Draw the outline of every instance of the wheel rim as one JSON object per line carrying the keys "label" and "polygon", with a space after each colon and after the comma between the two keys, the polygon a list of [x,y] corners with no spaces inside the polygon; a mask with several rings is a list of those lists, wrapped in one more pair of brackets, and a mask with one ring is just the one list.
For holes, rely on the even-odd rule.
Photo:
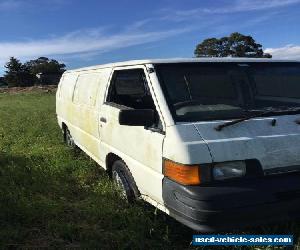
{"label": "wheel rim", "polygon": [[66,130],[66,141],[68,146],[72,147],[74,144],[74,142],[69,131],[70,130]]}
{"label": "wheel rim", "polygon": [[126,188],[121,177],[118,172],[114,171],[113,172],[113,180],[116,185],[118,188],[120,192],[122,198],[126,199],[126,200],[128,199],[127,196]]}

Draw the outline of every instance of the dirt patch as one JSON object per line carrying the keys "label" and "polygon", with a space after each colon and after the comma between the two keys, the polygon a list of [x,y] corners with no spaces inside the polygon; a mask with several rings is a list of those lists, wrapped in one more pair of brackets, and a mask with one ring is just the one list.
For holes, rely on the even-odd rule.
{"label": "dirt patch", "polygon": [[0,88],[0,93],[16,93],[33,92],[40,92],[51,93],[56,92],[57,86],[58,85],[43,85],[45,86],[40,86],[22,87],[18,87],[4,88]]}

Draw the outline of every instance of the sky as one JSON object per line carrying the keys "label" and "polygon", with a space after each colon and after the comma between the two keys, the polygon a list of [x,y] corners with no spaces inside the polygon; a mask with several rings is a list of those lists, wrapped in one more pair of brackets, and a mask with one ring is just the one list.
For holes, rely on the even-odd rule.
{"label": "sky", "polygon": [[43,56],[55,59],[66,64],[69,69],[104,63],[136,59],[182,57],[192,57],[196,45],[206,38],[226,36],[236,31],[244,34],[253,36],[255,40],[263,45],[265,51],[272,54],[274,58],[291,59],[300,60],[300,0],[217,0],[213,1],[205,0],[158,0],[154,1],[134,0],[112,0],[108,1],[84,0],[0,0],[0,77],[4,72],[4,66],[10,57],[14,56],[23,62]]}

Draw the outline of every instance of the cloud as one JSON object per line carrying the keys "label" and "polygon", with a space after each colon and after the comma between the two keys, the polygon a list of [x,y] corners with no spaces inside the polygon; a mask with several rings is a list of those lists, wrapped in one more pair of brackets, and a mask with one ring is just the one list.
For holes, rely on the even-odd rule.
{"label": "cloud", "polygon": [[285,45],[287,46],[276,48],[268,48],[264,51],[267,53],[268,53],[272,54],[274,59],[283,59],[296,60],[300,60],[300,46],[298,45]]}
{"label": "cloud", "polygon": [[43,0],[41,5],[41,1],[35,0],[0,0],[0,12],[18,10],[26,11],[30,11],[35,10],[36,6],[40,9],[47,8],[47,10],[51,9],[55,9],[56,7],[60,7],[68,3],[69,3],[70,0]]}
{"label": "cloud", "polygon": [[[227,13],[228,12],[235,12],[254,11],[263,10],[288,6],[294,4],[296,4],[300,2],[299,0],[267,0],[269,1],[261,0],[236,0],[234,6],[233,4],[233,8],[225,8],[223,11]],[[222,9],[218,10],[222,13]]]}
{"label": "cloud", "polygon": [[[280,8],[300,3],[300,0],[243,0],[235,0],[229,5],[218,8],[199,8],[187,10],[183,10],[171,11],[172,13],[170,14],[166,14],[164,18],[165,20],[182,21],[189,20],[193,18],[200,18],[204,15],[211,14],[230,14],[244,12],[259,11]],[[169,13],[170,11],[169,9],[165,9],[161,12]]]}
{"label": "cloud", "polygon": [[[12,41],[0,41],[0,66],[4,64],[11,56],[15,56],[23,61],[41,56],[51,56],[63,60],[70,59],[71,61],[80,60],[88,61],[103,53],[132,46],[144,44],[148,44],[172,37],[187,33],[194,30],[201,30],[200,35],[214,36],[219,33],[221,34],[231,32],[233,28],[238,29],[243,28],[263,22],[278,13],[281,8],[290,5],[300,3],[300,0],[270,0],[266,1],[260,0],[234,0],[231,2],[227,1],[228,4],[222,7],[212,8],[199,8],[191,10],[163,10],[148,17],[143,20],[139,20],[123,27],[120,31],[111,33],[116,27],[112,25],[100,28],[77,30],[66,33],[61,36],[48,36],[43,39],[39,39]],[[18,9],[27,9],[24,7],[36,6],[41,2],[37,0],[0,0],[0,10]],[[272,9],[272,11],[265,12],[260,17],[253,19],[249,18],[242,21],[244,22],[233,21],[230,14],[249,11],[258,11]],[[298,48],[299,52],[299,46],[289,46],[281,48],[269,48],[270,52],[275,58],[278,54],[285,55],[288,51],[293,57],[293,51]],[[43,6],[60,6],[64,4],[69,4],[71,0],[43,0]],[[186,21],[179,25],[177,21]],[[281,53],[282,49],[286,51]]]}
{"label": "cloud", "polygon": [[19,8],[22,4],[22,2],[20,1],[8,0],[4,0],[0,2],[0,11],[9,11],[13,9]]}
{"label": "cloud", "polygon": [[16,42],[0,42],[0,61],[4,61],[13,56],[24,60],[40,56],[63,55],[70,55],[82,57],[84,54],[89,55],[93,55],[102,53],[117,49],[158,41],[164,39],[190,31],[190,28],[180,28],[168,30],[143,32],[139,31],[126,31],[122,33],[110,35],[106,35],[103,28],[97,29],[79,30],[66,34],[61,37],[53,37],[48,39]]}

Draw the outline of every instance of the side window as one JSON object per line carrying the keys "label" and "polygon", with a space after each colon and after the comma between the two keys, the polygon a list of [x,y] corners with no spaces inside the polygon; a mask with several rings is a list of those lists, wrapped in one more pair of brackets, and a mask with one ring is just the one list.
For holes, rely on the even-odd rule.
{"label": "side window", "polygon": [[145,75],[143,69],[133,69],[131,70],[123,70],[115,71],[112,80],[109,90],[107,101],[108,102],[136,109],[151,109],[155,110],[155,106],[152,97],[150,93]]}

